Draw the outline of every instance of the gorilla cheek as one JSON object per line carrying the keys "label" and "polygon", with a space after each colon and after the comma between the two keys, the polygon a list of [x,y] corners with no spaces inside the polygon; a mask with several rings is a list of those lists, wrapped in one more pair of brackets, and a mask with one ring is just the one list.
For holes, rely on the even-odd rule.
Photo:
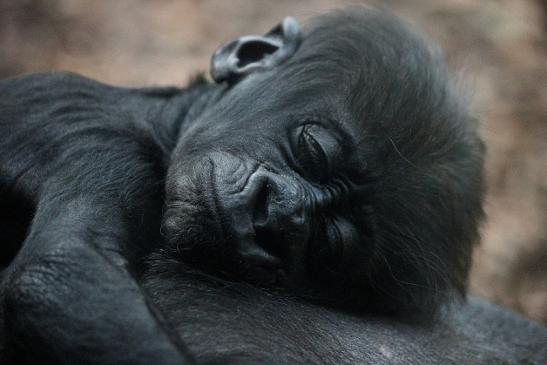
{"label": "gorilla cheek", "polygon": [[207,158],[200,158],[191,163],[187,161],[181,162],[176,168],[172,168],[168,174],[166,188],[166,201],[162,226],[162,231],[168,244],[168,250],[172,252],[183,261],[198,262],[208,265],[219,260],[217,256],[221,255],[222,245],[222,231],[214,210],[214,201],[211,193],[212,187],[211,175],[213,171],[211,161]]}

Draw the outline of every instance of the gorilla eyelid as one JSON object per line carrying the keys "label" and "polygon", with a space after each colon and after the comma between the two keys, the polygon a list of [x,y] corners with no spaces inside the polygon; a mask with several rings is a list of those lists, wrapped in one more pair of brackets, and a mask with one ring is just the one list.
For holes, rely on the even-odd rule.
{"label": "gorilla eyelid", "polygon": [[306,140],[308,142],[308,146],[312,147],[310,150],[315,157],[322,162],[324,162],[324,168],[325,166],[328,171],[329,164],[328,157],[323,147],[319,141],[314,137],[312,133],[309,132],[309,128],[308,128],[303,131],[303,136],[307,137]]}
{"label": "gorilla eyelid", "polygon": [[336,245],[342,242],[342,235],[336,223],[336,219],[334,217],[330,217],[324,220],[329,223],[328,224],[328,230],[327,228],[329,244],[330,243]]}
{"label": "gorilla eyelid", "polygon": [[329,256],[330,260],[335,262],[339,257],[341,253],[341,250],[344,245],[344,236],[341,231],[336,221],[336,217],[325,215],[321,216],[321,222],[324,226],[323,233],[325,235],[323,238],[326,244],[325,251]]}
{"label": "gorilla eyelid", "polygon": [[326,180],[327,176],[330,171],[329,160],[328,156],[323,146],[313,134],[311,129],[319,127],[317,124],[307,124],[299,128],[297,143],[297,147],[295,155],[300,165],[307,174],[317,178],[321,181]]}

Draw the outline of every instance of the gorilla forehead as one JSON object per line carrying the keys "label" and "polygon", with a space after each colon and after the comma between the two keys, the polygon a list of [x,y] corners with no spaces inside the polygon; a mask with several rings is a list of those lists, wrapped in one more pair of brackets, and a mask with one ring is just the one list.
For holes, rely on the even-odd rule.
{"label": "gorilla forehead", "polygon": [[296,113],[313,117],[318,115],[342,124],[350,129],[351,135],[380,134],[389,129],[403,129],[408,127],[434,129],[444,128],[449,134],[451,126],[444,123],[449,116],[451,120],[468,118],[466,109],[447,79],[446,71],[441,54],[437,49],[427,45],[420,36],[412,32],[398,20],[389,15],[369,9],[355,8],[348,11],[340,11],[317,18],[306,27],[304,39],[296,55],[285,63],[270,71],[252,74],[227,91],[223,99],[203,117],[216,124],[237,121],[238,128],[247,122],[250,127],[260,124],[261,129],[270,127],[275,129],[297,118],[291,117]]}

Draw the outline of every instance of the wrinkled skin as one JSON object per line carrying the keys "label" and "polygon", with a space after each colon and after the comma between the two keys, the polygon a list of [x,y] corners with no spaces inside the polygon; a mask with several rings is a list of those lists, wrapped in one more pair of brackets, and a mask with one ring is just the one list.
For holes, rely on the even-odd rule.
{"label": "wrinkled skin", "polygon": [[[0,227],[4,233],[1,263],[1,356],[31,362],[121,364],[194,363],[194,357],[181,340],[207,327],[176,314],[176,308],[186,308],[199,317],[223,313],[215,304],[230,312],[235,304],[213,295],[211,306],[194,307],[174,300],[185,296],[176,283],[194,293],[202,279],[193,279],[195,270],[218,277],[222,287],[246,288],[233,282],[249,282],[263,288],[274,301],[294,303],[287,310],[295,315],[297,306],[308,306],[313,320],[313,302],[364,313],[392,314],[407,318],[433,314],[451,294],[465,291],[471,246],[477,240],[477,226],[482,213],[482,147],[475,124],[449,82],[439,52],[428,50],[422,40],[389,16],[370,10],[356,9],[320,18],[299,37],[290,19],[263,37],[242,38],[237,47],[222,46],[213,64],[219,83],[195,82],[185,89],[128,89],[112,87],[70,74],[43,74],[16,78],[0,82]],[[155,279],[164,277],[164,283],[175,281],[172,298]],[[312,361],[313,349],[300,355],[299,362]],[[234,51],[239,61],[222,68]],[[285,312],[268,310],[272,318]],[[201,294],[216,290],[206,285]]]}

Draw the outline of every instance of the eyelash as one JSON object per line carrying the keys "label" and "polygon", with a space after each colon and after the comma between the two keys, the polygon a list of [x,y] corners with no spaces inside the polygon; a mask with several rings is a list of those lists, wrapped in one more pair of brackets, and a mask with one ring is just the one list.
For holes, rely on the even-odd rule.
{"label": "eyelash", "polygon": [[327,237],[328,241],[337,246],[342,242],[342,235],[338,226],[334,218],[325,218],[324,221],[326,225],[327,229],[326,228]]}
{"label": "eyelash", "polygon": [[305,171],[309,174],[316,178],[321,182],[325,181],[328,176],[329,168],[328,159],[324,150],[321,145],[309,131],[310,126],[304,126],[298,137],[297,153],[298,152],[297,158]]}
{"label": "eyelash", "polygon": [[318,224],[319,226],[316,233],[316,237],[317,243],[322,243],[318,251],[318,253],[325,256],[329,262],[337,262],[342,252],[341,250],[344,244],[343,240],[344,240],[339,228],[334,218],[322,214],[318,219]]}

